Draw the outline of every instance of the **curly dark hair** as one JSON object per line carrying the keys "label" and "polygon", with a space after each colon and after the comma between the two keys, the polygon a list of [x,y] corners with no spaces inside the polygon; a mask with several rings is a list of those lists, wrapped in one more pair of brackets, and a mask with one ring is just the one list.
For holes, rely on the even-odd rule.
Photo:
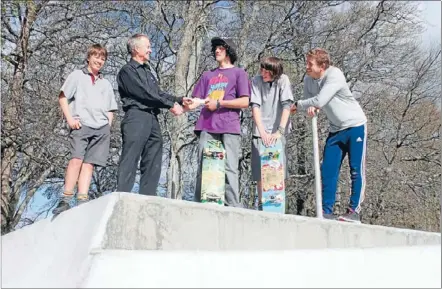
{"label": "curly dark hair", "polygon": [[[226,54],[229,58],[232,64],[234,64],[236,61],[238,57],[236,51],[227,44],[226,43],[222,45],[225,49],[226,47]],[[212,45],[212,46],[211,50],[214,58],[216,57],[215,53],[216,49],[217,46],[221,46],[219,45]]]}

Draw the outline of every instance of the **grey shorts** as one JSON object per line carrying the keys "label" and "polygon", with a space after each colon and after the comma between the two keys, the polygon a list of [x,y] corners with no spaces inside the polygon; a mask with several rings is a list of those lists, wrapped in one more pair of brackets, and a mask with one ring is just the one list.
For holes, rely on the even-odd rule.
{"label": "grey shorts", "polygon": [[[259,152],[259,147],[261,142],[262,142],[261,138],[256,137],[252,137],[252,144],[251,159],[252,177],[253,181],[261,181],[261,162]],[[285,137],[282,137],[283,153],[283,160],[285,171],[285,179],[287,178],[288,174],[287,162],[286,155],[286,142]]]}
{"label": "grey shorts", "polygon": [[97,129],[89,127],[83,125],[80,129],[76,130],[71,130],[69,137],[70,141],[71,154],[71,158],[75,158],[82,159],[83,162],[92,164],[103,167],[106,166],[108,155],[109,157],[110,141],[110,126],[106,125],[102,127]]}

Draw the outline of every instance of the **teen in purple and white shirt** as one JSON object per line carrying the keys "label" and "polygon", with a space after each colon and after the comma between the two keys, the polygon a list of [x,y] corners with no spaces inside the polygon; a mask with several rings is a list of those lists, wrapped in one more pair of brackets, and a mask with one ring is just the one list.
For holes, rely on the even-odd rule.
{"label": "teen in purple and white shirt", "polygon": [[[248,107],[250,94],[250,82],[247,72],[243,69],[234,66],[237,56],[235,49],[235,44],[229,39],[224,39],[216,37],[211,40],[212,48],[212,52],[218,64],[217,68],[203,73],[202,77],[196,85],[192,94],[194,98],[204,99],[205,103],[195,127],[195,132],[199,137],[198,155],[200,162],[197,177],[197,181],[195,193],[195,201],[200,201],[201,195],[201,186],[202,154],[205,143],[209,140],[215,139],[223,142],[226,152],[226,183],[225,202],[227,206],[242,207],[239,197],[239,158],[241,150],[241,144],[240,115],[241,109]],[[197,106],[196,102],[186,98],[184,102],[187,107],[185,110],[193,109]]]}

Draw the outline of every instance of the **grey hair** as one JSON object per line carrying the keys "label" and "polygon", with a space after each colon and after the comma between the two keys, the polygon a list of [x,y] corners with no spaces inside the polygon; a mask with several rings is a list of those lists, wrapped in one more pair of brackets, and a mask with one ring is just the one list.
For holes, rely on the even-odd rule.
{"label": "grey hair", "polygon": [[141,45],[141,39],[143,38],[147,38],[148,40],[148,36],[144,34],[136,34],[132,36],[131,36],[128,41],[127,44],[127,50],[128,54],[132,55],[135,49]]}

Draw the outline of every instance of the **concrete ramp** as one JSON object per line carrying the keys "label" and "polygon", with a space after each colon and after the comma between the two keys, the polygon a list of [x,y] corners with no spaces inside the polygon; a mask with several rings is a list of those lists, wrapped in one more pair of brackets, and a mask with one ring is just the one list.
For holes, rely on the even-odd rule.
{"label": "concrete ramp", "polygon": [[[393,260],[383,262],[379,259],[379,266],[371,269],[381,271],[397,264],[397,268],[404,265],[400,256],[408,256],[408,268],[421,269],[435,266],[439,273],[429,281],[440,281],[440,254],[441,234],[368,225],[361,225],[290,215],[284,215],[182,201],[124,193],[113,193],[63,213],[52,220],[46,219],[2,237],[2,287],[146,287],[169,286],[179,270],[190,271],[182,276],[181,282],[171,286],[228,286],[225,282],[215,281],[226,277],[227,272],[239,264],[237,260],[248,260],[248,270],[257,266],[257,259],[263,260],[262,267],[271,261],[265,261],[271,253],[277,266],[269,271],[270,277],[274,274],[286,276],[286,287],[301,287],[308,283],[295,282],[289,274],[299,274],[308,262],[308,256],[316,256],[318,275],[321,269],[328,273],[337,261],[327,262],[341,256],[342,264],[352,264],[355,258],[368,258],[370,252],[383,252]],[[209,264],[224,264],[225,272],[210,277]],[[170,274],[168,281],[159,279],[161,269]],[[271,286],[266,283],[249,283],[243,286]],[[196,271],[199,267],[207,276],[203,278]],[[197,262],[191,266],[187,263],[188,257]],[[362,269],[351,265],[346,271]],[[344,272],[342,282],[348,279]],[[434,256],[431,261],[424,256]],[[296,267],[299,273],[290,270]],[[405,280],[414,276],[404,276]],[[358,284],[347,284],[351,287]]]}

